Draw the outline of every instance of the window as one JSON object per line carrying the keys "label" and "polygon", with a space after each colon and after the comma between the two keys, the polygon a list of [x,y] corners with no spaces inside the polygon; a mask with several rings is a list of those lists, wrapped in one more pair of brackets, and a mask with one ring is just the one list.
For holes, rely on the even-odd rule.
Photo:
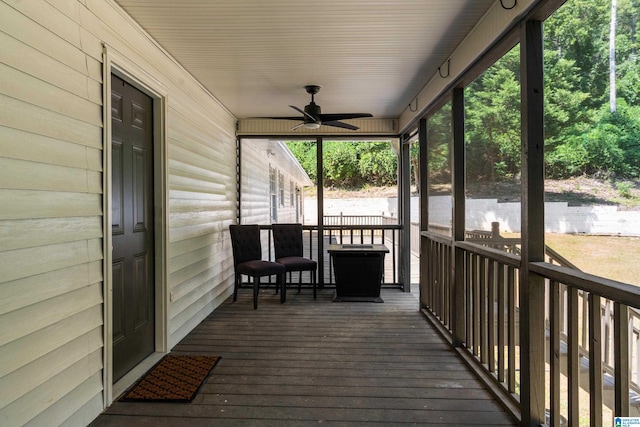
{"label": "window", "polygon": [[285,206],[284,189],[284,177],[283,173],[279,172],[278,176],[279,190],[279,196],[280,206],[283,207]]}
{"label": "window", "polygon": [[294,185],[293,180],[290,180],[290,206],[293,207],[295,202],[294,201]]}
{"label": "window", "polygon": [[277,211],[276,188],[276,173],[275,169],[270,166],[269,169],[270,191],[270,204],[271,218],[272,222],[277,222]]}

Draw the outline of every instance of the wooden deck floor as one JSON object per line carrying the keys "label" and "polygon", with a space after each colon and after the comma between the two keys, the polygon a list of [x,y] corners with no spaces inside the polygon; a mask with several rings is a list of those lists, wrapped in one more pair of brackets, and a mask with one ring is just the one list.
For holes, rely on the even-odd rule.
{"label": "wooden deck floor", "polygon": [[242,288],[237,303],[227,301],[174,348],[173,354],[201,354],[222,356],[221,360],[191,404],[116,402],[94,421],[93,426],[182,426],[269,425],[278,426],[301,425],[429,425],[433,426],[516,425],[418,311],[418,303],[414,295],[390,289],[381,293],[385,303],[332,303],[333,290],[321,290],[315,302],[308,288],[298,295],[292,288],[288,293],[287,302],[281,305],[271,289],[261,293],[258,310],[252,310],[251,290]]}

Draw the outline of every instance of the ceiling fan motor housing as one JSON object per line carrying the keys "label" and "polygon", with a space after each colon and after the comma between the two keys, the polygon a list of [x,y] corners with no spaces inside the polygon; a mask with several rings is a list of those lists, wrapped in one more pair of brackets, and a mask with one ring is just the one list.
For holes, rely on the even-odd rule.
{"label": "ceiling fan motor housing", "polygon": [[[316,122],[319,121],[319,116],[321,113],[321,107],[314,102],[312,101],[311,103],[306,106],[305,107],[304,111],[309,115],[314,117]],[[307,122],[313,122],[310,117],[309,117],[305,115],[304,118],[306,123]]]}

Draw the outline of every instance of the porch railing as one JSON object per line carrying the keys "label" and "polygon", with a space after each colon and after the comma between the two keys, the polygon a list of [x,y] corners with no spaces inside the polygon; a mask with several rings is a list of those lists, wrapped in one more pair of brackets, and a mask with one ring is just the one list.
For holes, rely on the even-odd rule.
{"label": "porch railing", "polygon": [[[546,287],[545,298],[546,352],[547,424],[552,425],[611,425],[614,416],[640,416],[640,389],[638,385],[640,370],[640,291],[637,287],[588,274],[566,265],[556,265],[561,254],[549,251],[546,262],[532,263],[528,271],[545,279]],[[453,242],[450,237],[430,232],[422,232],[423,256],[427,257],[426,274],[421,285],[421,303],[433,319],[441,324],[443,333],[454,343],[453,324],[464,325],[463,341],[459,348],[506,397],[505,404],[519,411],[520,377],[520,291],[519,271],[522,267],[518,250],[508,252],[493,248],[495,242]],[[457,250],[464,262],[464,294],[456,299],[452,274],[453,257]]]}
{"label": "porch railing", "polygon": [[[342,216],[326,217],[327,219],[322,227],[321,246],[319,242],[319,227],[315,225],[303,225],[304,256],[318,261],[319,265],[318,279],[320,286],[335,287],[335,280],[331,258],[327,251],[329,244],[384,244],[389,248],[389,252],[385,257],[385,267],[382,283],[382,287],[401,288],[399,266],[399,238],[401,227],[393,217],[393,222],[381,216]],[[264,259],[274,260],[274,255],[272,230],[270,225],[261,225]],[[301,279],[303,288],[311,285],[309,272],[304,272]],[[342,217],[342,223],[334,220]]]}

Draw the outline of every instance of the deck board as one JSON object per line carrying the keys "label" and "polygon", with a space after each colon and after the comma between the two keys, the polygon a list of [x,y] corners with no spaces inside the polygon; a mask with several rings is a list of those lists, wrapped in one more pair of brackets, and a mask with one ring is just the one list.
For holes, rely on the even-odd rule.
{"label": "deck board", "polygon": [[299,294],[290,289],[285,305],[269,289],[261,293],[258,310],[253,310],[250,290],[242,289],[236,303],[227,301],[198,326],[173,349],[174,354],[221,355],[221,361],[191,404],[116,402],[94,421],[93,426],[131,426],[270,425],[279,426],[320,424],[348,426],[369,425],[517,425],[507,414],[418,311],[418,302],[413,294],[383,288],[384,303],[332,303],[333,290],[321,289],[315,302],[309,289]]}

